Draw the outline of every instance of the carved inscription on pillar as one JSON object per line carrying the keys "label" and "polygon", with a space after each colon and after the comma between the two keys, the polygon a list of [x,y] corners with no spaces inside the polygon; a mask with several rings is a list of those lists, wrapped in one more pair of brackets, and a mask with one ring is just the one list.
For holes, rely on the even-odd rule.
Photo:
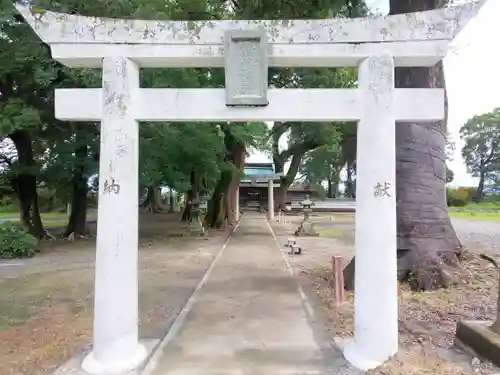
{"label": "carved inscription on pillar", "polygon": [[110,180],[104,182],[104,186],[103,190],[104,194],[108,195],[115,194],[113,195],[118,195],[120,192],[120,186],[117,182],[116,184],[115,178],[110,178]]}
{"label": "carved inscription on pillar", "polygon": [[264,106],[268,104],[267,96],[268,74],[268,54],[267,35],[265,29],[257,29],[253,30],[230,30],[225,32],[225,68],[226,90],[226,105],[231,106]]}
{"label": "carved inscription on pillar", "polygon": [[374,186],[374,197],[385,197],[383,196],[391,197],[390,193],[391,185],[389,182],[384,182],[383,184],[379,182]]}

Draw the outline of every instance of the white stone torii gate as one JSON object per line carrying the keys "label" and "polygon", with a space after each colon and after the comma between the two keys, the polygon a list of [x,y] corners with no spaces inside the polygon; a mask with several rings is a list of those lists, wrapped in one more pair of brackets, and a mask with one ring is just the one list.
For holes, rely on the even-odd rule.
{"label": "white stone torii gate", "polygon": [[[138,340],[138,128],[139,121],[358,121],[355,307],[355,340],[345,349],[344,356],[354,365],[363,369],[376,367],[398,351],[398,315],[396,269],[395,130],[395,121],[433,121],[445,118],[443,89],[394,89],[394,66],[432,66],[445,56],[448,44],[481,7],[480,3],[418,13],[363,19],[346,19],[275,21],[212,21],[178,22],[107,19],[36,11],[19,4],[17,8],[41,39],[50,46],[53,58],[69,67],[102,68],[102,89],[57,89],[55,96],[56,117],[62,120],[101,122],[100,179],[96,260],[93,351],[82,362],[82,369],[91,374],[117,374],[138,367],[147,357],[146,349]],[[267,56],[270,67],[359,67],[359,89],[270,89],[267,96],[268,105],[257,107],[228,107],[224,89],[157,89],[139,88],[139,71],[140,67],[224,67],[224,32],[237,29],[253,30],[258,28],[267,30]]]}
{"label": "white stone torii gate", "polygon": [[[284,173],[271,173],[273,174],[253,175],[246,175],[242,178],[246,180],[250,180],[253,182],[259,180],[263,180],[267,181],[268,187],[268,217],[269,221],[273,221],[275,217],[274,212],[274,180],[284,176]],[[238,186],[236,196],[236,220],[239,220],[239,188]]]}

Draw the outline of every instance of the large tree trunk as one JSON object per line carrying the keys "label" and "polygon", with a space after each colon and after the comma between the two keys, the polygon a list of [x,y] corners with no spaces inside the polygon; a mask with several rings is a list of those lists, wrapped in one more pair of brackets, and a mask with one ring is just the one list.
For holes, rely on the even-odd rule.
{"label": "large tree trunk", "polygon": [[37,183],[37,174],[38,170],[34,158],[31,138],[28,132],[20,130],[11,134],[10,137],[16,148],[18,159],[18,166],[19,170],[15,179],[17,183],[16,191],[18,196],[20,207],[20,216],[22,224],[28,229],[31,234],[40,239],[45,237],[46,233],[44,229],[40,214],[38,202]]}
{"label": "large tree trunk", "polygon": [[205,224],[209,227],[218,229],[223,227],[225,220],[229,217],[228,213],[228,205],[227,207],[228,200],[226,196],[229,190],[230,185],[232,180],[232,171],[223,171],[217,184],[215,188],[210,201],[208,205],[208,210],[207,214],[205,218]]}
{"label": "large tree trunk", "polygon": [[244,167],[246,149],[244,144],[231,140],[228,135],[226,138],[227,141],[226,148],[230,154],[229,157],[230,161],[238,171],[234,174],[231,170],[222,172],[221,176],[213,193],[205,221],[207,225],[213,228],[222,228],[226,219],[231,223],[234,219],[233,205],[236,197],[236,190],[239,185]]}
{"label": "large tree trunk", "polygon": [[218,182],[210,201],[207,214],[205,218],[205,222],[207,226],[218,229],[223,227],[225,221],[229,216],[228,208],[227,204],[228,200],[226,196],[228,190],[230,185],[231,177],[231,172],[223,172],[224,177],[223,175]]}
{"label": "large tree trunk", "polygon": [[348,165],[346,169],[347,169],[346,189],[346,196],[350,198],[355,198],[355,185],[354,183],[352,173],[353,175],[353,170],[351,166]]}
{"label": "large tree trunk", "polygon": [[244,167],[246,154],[246,148],[244,144],[239,144],[232,150],[232,154],[231,156],[233,165],[237,168],[238,172],[234,174],[231,182],[228,189],[227,202],[229,217],[231,223],[235,221],[236,212],[234,211],[235,205],[236,196],[236,192],[238,188],[244,171]]}
{"label": "large tree trunk", "polygon": [[174,199],[174,193],[172,189],[170,187],[169,194],[169,212],[172,213],[174,212],[174,208],[175,204]]}
{"label": "large tree trunk", "polygon": [[340,175],[340,169],[336,167],[335,174],[333,177],[333,184],[334,184],[332,189],[333,191],[333,197],[331,198],[335,198],[339,196]]}
{"label": "large tree trunk", "polygon": [[[345,184],[345,189],[344,193],[346,197],[355,198],[355,185],[353,179],[353,172],[355,169],[357,150],[357,135],[350,134],[343,139],[341,146],[341,156],[339,166],[340,164],[341,168],[346,167],[347,176]],[[338,175],[340,178],[340,170]]]}
{"label": "large tree trunk", "polygon": [[486,173],[482,170],[480,173],[478,186],[476,192],[475,201],[478,202],[482,201],[484,197],[484,190],[486,177],[485,175]]}
{"label": "large tree trunk", "polygon": [[85,144],[79,147],[75,150],[75,166],[72,179],[72,190],[71,211],[69,221],[63,236],[67,238],[74,239],[85,237],[88,233],[87,224],[87,213],[88,191],[88,179],[85,172],[85,166],[88,156],[88,145]]}
{"label": "large tree trunk", "polygon": [[[398,206],[397,210],[398,224],[398,277],[408,279],[414,290],[426,290],[449,286],[453,279],[446,268],[458,265],[458,255],[462,247],[449,218],[446,197],[446,118],[445,121],[433,123],[399,123],[396,127],[396,157],[397,163],[396,190]],[[445,88],[443,65],[442,61],[433,68],[396,68],[396,88]],[[443,1],[433,0],[391,0],[391,14],[434,9]],[[445,108],[447,113],[447,99],[445,99]]]}
{"label": "large tree trunk", "polygon": [[[275,207],[270,209],[274,209],[285,211],[285,202],[288,190],[294,181],[298,172],[302,158],[305,152],[301,152],[293,155],[286,175],[280,178],[280,184],[275,195],[274,203]],[[282,173],[284,170],[275,164],[275,173]]]}
{"label": "large tree trunk", "polygon": [[162,208],[160,202],[160,189],[156,186],[148,186],[147,189],[146,198],[141,204],[141,208],[146,211],[149,212],[157,213],[162,211]]}
{"label": "large tree trunk", "polygon": [[333,190],[333,182],[331,176],[329,176],[327,181],[328,185],[327,192],[327,198],[332,198],[334,197]]}
{"label": "large tree trunk", "polygon": [[[413,290],[426,290],[449,286],[453,279],[448,267],[458,265],[458,255],[461,250],[461,245],[451,224],[446,203],[445,130],[445,121],[436,123],[397,123],[396,128],[396,184],[398,228],[398,278],[408,280]],[[396,68],[396,88],[422,88],[445,87],[442,63],[439,63],[435,68]],[[391,14],[395,14],[435,9],[440,0],[390,0]],[[345,269],[346,285],[349,288],[353,286],[354,262]]]}
{"label": "large tree trunk", "polygon": [[190,221],[191,219],[192,202],[194,198],[194,193],[192,189],[189,189],[186,195],[185,202],[185,206],[181,217],[181,221]]}
{"label": "large tree trunk", "polygon": [[200,185],[199,181],[198,172],[193,170],[190,175],[190,183],[191,185],[189,190],[188,190],[184,209],[181,217],[181,221],[191,221],[191,217],[192,203],[195,200],[199,200],[199,185]]}

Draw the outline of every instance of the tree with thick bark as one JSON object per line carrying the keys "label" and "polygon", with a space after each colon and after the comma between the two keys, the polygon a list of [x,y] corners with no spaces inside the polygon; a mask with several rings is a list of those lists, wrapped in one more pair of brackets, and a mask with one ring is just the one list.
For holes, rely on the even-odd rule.
{"label": "tree with thick bark", "polygon": [[144,200],[140,203],[140,207],[147,212],[158,213],[164,211],[161,202],[161,188],[158,186],[149,186],[145,189],[146,191],[146,196]]}
{"label": "tree with thick bark", "polygon": [[63,237],[71,239],[85,238],[89,233],[87,225],[87,215],[88,193],[89,189],[88,184],[88,172],[89,148],[86,142],[78,144],[74,154],[76,159],[74,163],[71,183],[72,187],[71,196],[71,208],[69,220],[64,232]]}
{"label": "tree with thick bark", "polygon": [[[294,181],[301,167],[304,167],[303,160],[307,153],[328,145],[333,145],[339,140],[341,124],[335,123],[293,123],[275,123],[271,130],[272,153],[275,171],[275,173],[284,173],[285,163],[290,162],[288,169],[283,177],[280,178],[280,185],[277,191],[275,202],[276,207],[280,209],[284,209],[286,193]],[[284,135],[288,135],[288,147],[283,150],[279,148],[280,140]],[[325,175],[325,180],[329,177]]]}
{"label": "tree with thick bark", "polygon": [[206,224],[213,228],[219,228],[223,227],[226,220],[230,224],[235,220],[234,203],[236,196],[236,192],[243,174],[247,148],[259,148],[261,140],[265,138],[267,131],[267,126],[263,123],[245,123],[243,124],[222,124],[220,128],[223,133],[225,153],[220,163],[221,170],[220,175],[212,195],[211,200],[206,218]]}
{"label": "tree with thick bark", "polygon": [[38,202],[37,181],[37,166],[34,157],[31,138],[29,133],[25,131],[19,130],[12,133],[10,137],[16,147],[18,160],[17,164],[16,189],[19,200],[21,222],[28,230],[32,235],[39,239],[45,237],[45,232],[41,218]]}
{"label": "tree with thick bark", "polygon": [[[414,290],[429,290],[448,286],[454,281],[451,270],[459,264],[459,257],[462,247],[449,218],[446,200],[446,157],[445,153],[446,143],[446,121],[430,123],[396,123],[396,183],[398,246],[398,279],[408,281]],[[442,63],[438,63],[434,68],[396,68],[395,76],[396,88],[445,88],[445,84]],[[390,0],[390,14],[397,14],[430,10],[442,5],[442,1],[434,0]],[[354,286],[354,269],[355,259],[345,270],[346,287],[351,290]]]}

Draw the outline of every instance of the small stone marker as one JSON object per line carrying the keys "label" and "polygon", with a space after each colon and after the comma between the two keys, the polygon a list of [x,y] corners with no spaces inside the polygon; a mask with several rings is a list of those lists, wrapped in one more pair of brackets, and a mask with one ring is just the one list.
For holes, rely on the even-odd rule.
{"label": "small stone marker", "polygon": [[333,283],[332,287],[333,293],[333,297],[335,305],[339,305],[343,303],[345,298],[344,291],[343,263],[343,258],[340,256],[332,256],[332,267]]}
{"label": "small stone marker", "polygon": [[291,245],[289,253],[291,255],[298,255],[302,254],[302,250],[303,250],[302,246],[294,244],[292,245]]}

